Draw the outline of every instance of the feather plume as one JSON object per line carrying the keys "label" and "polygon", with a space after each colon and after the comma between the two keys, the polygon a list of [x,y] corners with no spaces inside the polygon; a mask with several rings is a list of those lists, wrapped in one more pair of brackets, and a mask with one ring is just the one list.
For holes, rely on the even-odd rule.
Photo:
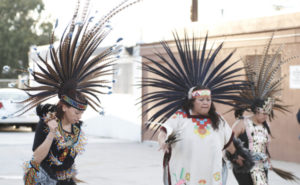
{"label": "feather plume", "polygon": [[[49,57],[44,58],[38,55],[40,62],[36,62],[39,70],[32,73],[34,80],[39,83],[39,86],[33,87],[28,85],[24,90],[31,96],[26,100],[24,101],[25,105],[18,113],[22,114],[45,100],[58,94],[59,97],[67,91],[71,89],[75,90],[83,95],[87,99],[90,106],[97,111],[101,106],[98,94],[107,94],[106,90],[99,90],[99,86],[107,89],[109,81],[98,78],[112,74],[112,65],[117,60],[117,56],[119,52],[119,48],[114,45],[106,48],[96,55],[92,56],[96,50],[110,32],[112,30],[105,25],[110,19],[121,11],[134,4],[139,2],[141,0],[135,0],[131,2],[128,0],[123,1],[114,8],[103,17],[97,21],[92,26],[92,21],[95,17],[89,17],[89,11],[90,1],[87,0],[80,17],[80,0],[78,0],[72,19],[62,35],[58,47],[54,49],[54,29],[50,38]],[[30,94],[30,92],[35,91],[38,93]]]}
{"label": "feather plume", "polygon": [[148,114],[152,109],[157,111],[148,119],[148,123],[156,121],[163,123],[173,114],[179,109],[181,108],[188,97],[188,91],[193,87],[200,85],[206,86],[212,91],[212,101],[233,106],[232,101],[238,98],[238,94],[240,89],[246,88],[247,84],[243,80],[239,80],[236,78],[242,75],[238,74],[243,68],[236,68],[237,61],[230,65],[227,65],[234,52],[234,51],[229,54],[214,67],[214,63],[223,46],[223,42],[214,49],[207,50],[208,36],[206,35],[202,46],[200,41],[194,36],[190,39],[185,32],[184,39],[180,39],[178,33],[173,33],[176,49],[173,51],[166,41],[162,41],[161,44],[167,56],[161,53],[154,54],[159,58],[159,61],[148,57],[144,57],[148,62],[143,64],[142,69],[150,74],[151,77],[142,78],[142,82],[141,86],[144,88],[151,87],[156,90],[145,94],[141,98],[141,103],[147,107],[143,113],[143,115]]}
{"label": "feather plume", "polygon": [[300,181],[299,177],[298,177],[292,173],[281,169],[272,167],[271,169],[278,175],[282,178],[286,180],[297,182],[300,182]]}
{"label": "feather plume", "polygon": [[[273,33],[267,44],[264,48],[263,54],[261,58],[258,57],[253,61],[244,60],[243,62],[245,67],[246,75],[246,79],[250,85],[250,89],[244,90],[241,91],[240,96],[242,97],[242,101],[237,101],[235,102],[239,107],[245,111],[250,111],[252,106],[254,105],[255,101],[260,100],[266,101],[269,97],[275,100],[275,104],[273,106],[273,110],[277,110],[283,112],[288,112],[288,106],[282,104],[280,100],[276,95],[281,91],[280,86],[285,76],[280,76],[279,73],[282,65],[294,59],[296,57],[292,57],[285,60],[282,60],[280,55],[283,49],[282,45],[276,49],[275,54],[270,54],[270,51],[274,33]],[[272,119],[275,114],[271,113],[269,118]],[[240,111],[239,109],[235,111]]]}

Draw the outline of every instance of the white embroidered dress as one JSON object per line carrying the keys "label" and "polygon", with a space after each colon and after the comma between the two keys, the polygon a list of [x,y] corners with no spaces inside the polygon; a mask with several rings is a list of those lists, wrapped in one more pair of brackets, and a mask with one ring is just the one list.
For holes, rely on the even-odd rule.
{"label": "white embroidered dress", "polygon": [[173,132],[179,133],[179,141],[172,145],[171,157],[169,163],[168,177],[164,177],[172,181],[167,184],[176,185],[222,185],[222,159],[223,153],[222,151],[224,147],[231,139],[232,135],[232,131],[230,127],[224,119],[221,118],[218,131],[213,129],[209,118],[194,118],[181,110],[179,110],[168,120],[163,125],[167,132],[167,137]]}
{"label": "white embroidered dress", "polygon": [[257,125],[252,121],[251,117],[246,117],[245,120],[246,131],[248,139],[249,144],[249,148],[252,153],[252,155],[255,155],[255,164],[253,168],[252,168],[250,172],[253,183],[253,185],[268,185],[268,180],[266,172],[267,172],[269,167],[267,149],[271,139],[266,128],[261,124]]}

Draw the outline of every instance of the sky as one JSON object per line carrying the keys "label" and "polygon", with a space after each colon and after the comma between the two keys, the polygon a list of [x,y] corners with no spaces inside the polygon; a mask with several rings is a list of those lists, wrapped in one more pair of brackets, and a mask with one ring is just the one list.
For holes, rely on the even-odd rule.
{"label": "sky", "polygon": [[[183,27],[186,25],[191,24],[189,17],[190,17],[190,8],[192,0],[141,0],[143,1],[128,8],[114,17],[111,22],[114,29],[111,34],[112,41],[120,37],[124,38],[125,45],[134,45],[137,43],[145,43],[164,39],[164,35],[170,35],[169,33],[173,31],[178,27]],[[199,0],[198,12],[199,23],[204,24],[216,24],[234,20],[244,19],[296,12],[300,12],[300,0],[213,0]],[[45,5],[44,19],[49,19],[54,23],[57,18],[59,21],[59,25],[56,31],[56,34],[59,38],[68,21],[71,19],[77,0],[43,0]],[[96,16],[100,17],[105,14],[116,5],[122,1],[120,0],[91,0],[91,9],[90,11],[93,15],[97,10]],[[85,0],[81,0],[83,6],[86,1]]]}

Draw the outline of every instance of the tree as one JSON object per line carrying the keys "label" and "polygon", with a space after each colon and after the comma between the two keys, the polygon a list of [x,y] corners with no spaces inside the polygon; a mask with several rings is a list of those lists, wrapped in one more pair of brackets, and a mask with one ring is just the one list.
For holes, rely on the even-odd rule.
{"label": "tree", "polygon": [[[15,69],[27,69],[28,63],[28,53],[30,45],[43,45],[49,43],[49,36],[52,30],[52,25],[48,22],[40,22],[40,14],[44,9],[44,5],[42,0],[1,0],[0,3],[0,78],[16,78],[21,71]],[[4,65],[8,65],[12,70],[7,73],[3,73],[2,70]]]}

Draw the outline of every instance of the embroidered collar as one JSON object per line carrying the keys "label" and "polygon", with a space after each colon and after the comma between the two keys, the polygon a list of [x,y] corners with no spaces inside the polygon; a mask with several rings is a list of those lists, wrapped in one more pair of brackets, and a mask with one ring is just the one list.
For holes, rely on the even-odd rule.
{"label": "embroidered collar", "polygon": [[60,133],[63,138],[64,142],[65,142],[67,147],[71,147],[77,142],[79,138],[80,130],[76,125],[72,124],[71,127],[71,132],[68,132],[63,129],[61,121],[59,121],[58,128],[59,133]]}

